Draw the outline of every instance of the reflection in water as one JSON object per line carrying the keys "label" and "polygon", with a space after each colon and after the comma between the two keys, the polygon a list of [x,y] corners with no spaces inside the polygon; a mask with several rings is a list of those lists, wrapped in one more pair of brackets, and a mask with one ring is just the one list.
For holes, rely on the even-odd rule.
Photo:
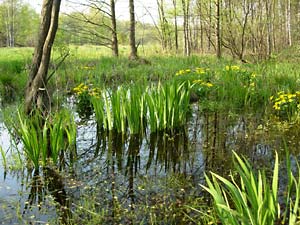
{"label": "reflection in water", "polygon": [[[122,218],[120,210],[126,208],[132,215],[144,205],[153,209],[155,213],[163,214],[170,204],[174,210],[185,203],[190,196],[199,197],[202,193],[198,184],[204,182],[203,173],[211,170],[225,175],[229,173],[232,165],[231,158],[231,151],[234,150],[240,154],[246,155],[256,165],[264,165],[268,162],[272,162],[274,145],[269,136],[257,134],[255,129],[258,125],[255,119],[245,116],[231,116],[217,112],[200,114],[196,106],[187,126],[174,134],[160,132],[151,134],[147,131],[143,136],[118,134],[114,132],[105,132],[99,128],[95,122],[91,120],[83,124],[78,125],[77,150],[70,154],[68,161],[69,165],[60,169],[67,174],[65,178],[52,168],[45,168],[40,175],[37,171],[30,180],[31,187],[26,204],[23,209],[23,213],[28,214],[32,205],[43,205],[49,195],[53,198],[61,223],[75,219],[71,212],[83,204],[83,199],[87,199],[88,204],[92,204],[96,214],[101,214],[104,210],[109,212],[102,224],[134,224],[132,217]],[[179,216],[174,212],[176,216],[172,223],[180,223],[183,216]],[[149,221],[150,217],[141,218],[136,215],[136,221]],[[77,217],[77,224],[82,223]],[[81,212],[83,216],[87,216],[85,212]]]}
{"label": "reflection in water", "polygon": [[33,206],[37,206],[37,210],[42,211],[42,206],[45,201],[46,203],[46,198],[51,196],[53,198],[58,215],[60,224],[67,224],[71,218],[70,205],[70,201],[65,190],[65,189],[62,177],[53,168],[47,167],[43,169],[43,173],[41,175],[39,170],[35,170],[31,179],[30,184],[28,187],[30,190],[28,196],[28,198],[26,202],[23,210],[22,215],[30,214],[32,210],[36,210]]}

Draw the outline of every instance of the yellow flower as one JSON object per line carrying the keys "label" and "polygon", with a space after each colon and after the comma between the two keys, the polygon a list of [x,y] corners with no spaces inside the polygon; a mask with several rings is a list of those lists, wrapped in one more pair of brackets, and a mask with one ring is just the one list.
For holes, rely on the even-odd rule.
{"label": "yellow flower", "polygon": [[234,66],[227,66],[225,67],[226,71],[231,71],[229,70],[236,71],[240,70],[240,67],[236,65],[232,65]]}
{"label": "yellow flower", "polygon": [[280,104],[277,103],[279,102],[276,102],[273,107],[275,110],[280,110]]}
{"label": "yellow flower", "polygon": [[251,84],[250,82],[250,87],[254,87],[255,85],[255,83],[253,81]]}
{"label": "yellow flower", "polygon": [[212,87],[214,85],[212,83],[208,82],[206,84],[207,87]]}
{"label": "yellow flower", "polygon": [[205,74],[207,70],[206,70],[203,68],[198,67],[197,69],[196,67],[196,73],[199,74]]}
{"label": "yellow flower", "polygon": [[238,66],[231,66],[231,70],[239,70],[241,68]]}
{"label": "yellow flower", "polygon": [[176,73],[176,77],[177,76],[185,74],[185,70],[180,70]]}

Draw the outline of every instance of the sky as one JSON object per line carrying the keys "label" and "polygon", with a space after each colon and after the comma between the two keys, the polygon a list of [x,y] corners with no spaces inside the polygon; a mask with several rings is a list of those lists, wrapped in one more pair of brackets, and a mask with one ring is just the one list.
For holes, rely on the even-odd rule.
{"label": "sky", "polygon": [[[156,21],[158,17],[158,15],[156,1],[154,0],[135,0],[135,8],[136,20],[141,22],[148,23],[153,23],[153,19],[154,17]],[[118,20],[129,20],[129,13],[128,4],[129,6],[128,0],[116,0],[116,16]],[[69,3],[65,0],[62,0],[61,12],[65,12],[75,11],[79,9],[78,5]],[[27,2],[35,8],[37,12],[40,12],[41,8],[42,0],[25,0],[25,2]],[[79,2],[84,0],[71,0],[74,2]],[[149,15],[151,13],[152,17]]]}

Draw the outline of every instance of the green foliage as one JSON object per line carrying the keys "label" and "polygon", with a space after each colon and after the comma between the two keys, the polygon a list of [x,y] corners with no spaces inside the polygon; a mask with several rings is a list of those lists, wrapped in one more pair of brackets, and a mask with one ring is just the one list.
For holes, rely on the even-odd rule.
{"label": "green foliage", "polygon": [[36,115],[30,118],[27,118],[18,111],[18,125],[11,122],[13,125],[14,131],[21,141],[23,145],[20,152],[24,151],[25,155],[29,162],[33,164],[35,169],[39,168],[41,161],[43,166],[46,166],[48,162],[48,158],[51,158],[54,164],[57,165],[58,163],[58,157],[60,156],[61,152],[65,150],[69,147],[71,149],[75,145],[76,135],[76,128],[74,124],[74,120],[64,112],[54,115],[53,118],[49,118],[43,119],[40,115]]}
{"label": "green foliage", "polygon": [[1,98],[4,103],[11,102],[17,99],[20,99],[23,94],[24,88],[26,84],[27,76],[25,68],[30,55],[32,49],[27,48],[23,49],[8,49],[0,48],[0,94]]}
{"label": "green foliage", "polygon": [[162,130],[166,130],[171,131],[184,125],[186,121],[187,113],[189,109],[190,92],[191,86],[190,82],[184,82],[180,83],[174,82],[170,84],[161,85],[160,83],[154,88],[150,88],[150,91],[145,96],[147,107],[149,114],[147,120],[150,125],[151,132],[154,132]]}
{"label": "green foliage", "polygon": [[[230,180],[211,172],[212,177],[205,176],[208,187],[201,185],[206,191],[210,193],[214,200],[214,207],[222,224],[250,224],[254,225],[269,224],[278,224],[280,221],[285,224],[286,218],[288,218],[288,224],[296,224],[297,217],[299,213],[300,176],[296,179],[293,174],[290,164],[290,160],[287,152],[287,170],[288,180],[286,200],[286,208],[284,213],[280,215],[280,207],[278,198],[279,172],[279,165],[278,156],[276,152],[272,179],[270,183],[267,178],[265,172],[261,170],[255,172],[246,159],[240,158],[234,151],[234,169],[235,173],[230,174],[231,179]],[[298,168],[298,174],[299,172],[299,165]]]}
{"label": "green foliage", "polygon": [[[27,4],[20,0],[16,0],[13,5],[13,9],[10,2],[6,1],[2,1],[0,4],[0,46],[6,46],[6,41],[8,29],[7,28],[7,24],[13,24],[13,34],[15,46],[33,46],[35,42],[37,34],[39,23],[39,16],[37,12],[27,3]],[[11,14],[7,15],[7,10],[10,10]]]}
{"label": "green foliage", "polygon": [[4,169],[8,168],[7,167],[6,155],[2,147],[0,145],[0,152],[2,157],[2,161]]}
{"label": "green foliage", "polygon": [[184,126],[186,122],[187,114],[189,110],[189,103],[191,86],[190,82],[172,82],[164,85],[160,84],[145,88],[138,86],[132,86],[127,91],[124,87],[120,86],[117,90],[113,91],[103,88],[101,97],[95,96],[92,100],[93,108],[94,106],[95,116],[99,126],[105,130],[115,130],[119,133],[126,133],[128,127],[130,134],[136,134],[141,133],[148,125],[151,131],[151,132],[164,131],[162,130],[173,132],[178,128]]}

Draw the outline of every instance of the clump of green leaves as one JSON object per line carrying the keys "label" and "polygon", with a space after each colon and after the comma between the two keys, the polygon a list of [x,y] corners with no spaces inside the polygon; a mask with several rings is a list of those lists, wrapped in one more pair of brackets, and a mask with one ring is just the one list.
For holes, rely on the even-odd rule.
{"label": "clump of green leaves", "polygon": [[[280,206],[278,198],[278,181],[279,167],[278,156],[276,152],[272,179],[270,183],[267,178],[265,172],[261,170],[255,172],[248,161],[244,158],[239,157],[234,151],[234,167],[239,177],[235,177],[232,173],[230,175],[231,179],[227,179],[211,172],[212,177],[205,176],[208,187],[201,185],[206,191],[210,193],[214,201],[214,207],[219,218],[223,224],[242,224],[261,225],[274,224],[281,221],[284,224],[287,217],[289,225],[295,224],[299,213],[300,176],[296,179],[294,176],[290,166],[289,158],[287,156],[287,173],[289,178],[289,182],[287,187],[286,204],[286,210],[282,215],[280,212]],[[295,194],[291,192],[295,190]],[[299,172],[299,165],[298,167],[298,174]]]}
{"label": "clump of green leaves", "polygon": [[163,131],[163,130],[172,132],[186,123],[187,114],[189,110],[189,105],[191,85],[189,81],[184,82],[174,82],[163,85],[159,83],[150,87],[144,89],[138,86],[134,86],[128,89],[121,86],[116,90],[112,91],[108,89],[103,89],[101,96],[94,96],[92,99],[92,103],[94,108],[95,116],[99,126],[105,130],[114,130],[120,133],[126,133],[128,128],[131,135],[132,134],[137,134],[142,132],[146,127],[150,128],[151,132]]}
{"label": "clump of green leaves", "polygon": [[25,157],[32,163],[35,169],[38,169],[41,163],[44,166],[46,166],[50,158],[55,165],[59,164],[58,163],[58,159],[62,152],[68,148],[72,149],[75,144],[76,136],[76,128],[74,120],[72,116],[66,116],[67,114],[62,112],[51,116],[45,119],[38,114],[31,117],[27,117],[18,112],[18,124],[13,124],[13,130],[17,136],[20,138],[22,145],[21,149],[19,149],[20,152],[24,152]]}

